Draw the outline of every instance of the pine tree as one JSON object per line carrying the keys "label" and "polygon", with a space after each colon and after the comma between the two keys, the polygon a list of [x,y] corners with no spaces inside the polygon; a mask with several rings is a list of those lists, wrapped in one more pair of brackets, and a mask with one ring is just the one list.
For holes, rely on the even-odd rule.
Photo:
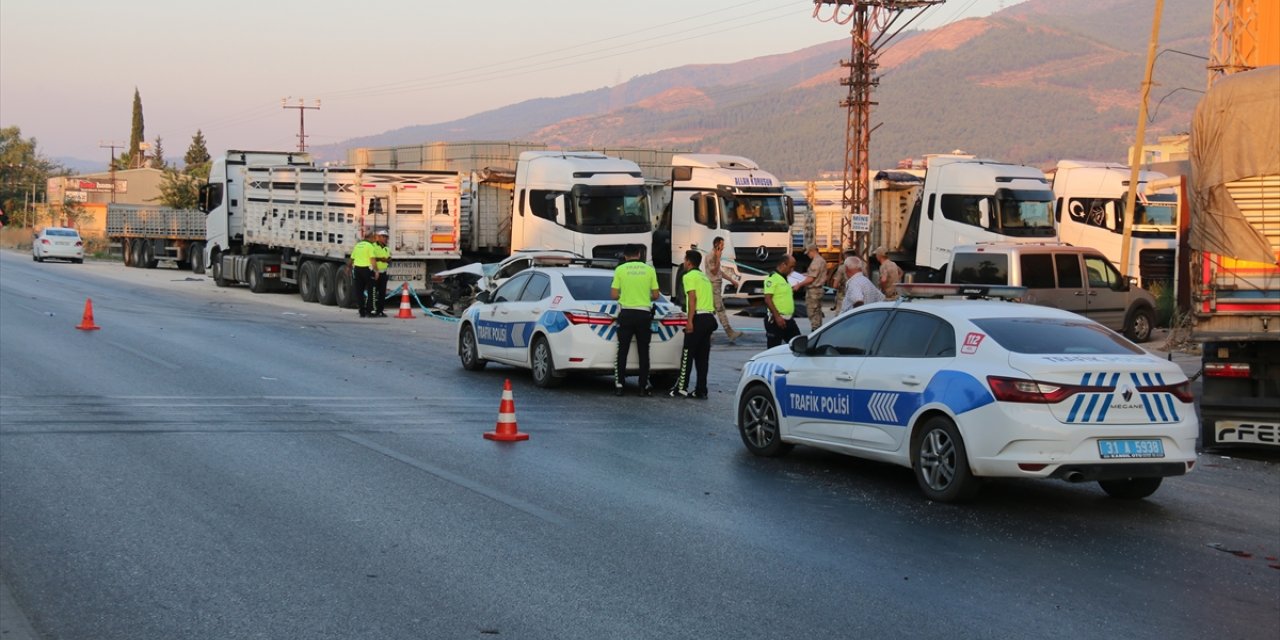
{"label": "pine tree", "polygon": [[145,140],[142,104],[139,91],[136,87],[133,101],[131,135],[128,149],[117,162],[117,169],[129,169],[141,167],[145,159],[145,153],[141,146]]}
{"label": "pine tree", "polygon": [[151,148],[151,160],[150,167],[158,169],[167,169],[167,162],[164,156],[164,151],[161,137],[157,136]]}
{"label": "pine tree", "polygon": [[211,158],[207,149],[204,137],[201,130],[197,130],[197,133],[193,137],[184,157],[184,172],[190,175],[201,176],[207,173],[209,163]]}

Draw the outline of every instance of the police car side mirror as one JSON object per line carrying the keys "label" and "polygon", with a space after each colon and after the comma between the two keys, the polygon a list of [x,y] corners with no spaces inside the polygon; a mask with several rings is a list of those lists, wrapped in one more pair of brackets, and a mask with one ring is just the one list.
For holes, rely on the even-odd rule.
{"label": "police car side mirror", "polygon": [[490,303],[490,291],[480,291],[476,296],[476,301],[483,303]]}
{"label": "police car side mirror", "polygon": [[792,353],[796,355],[807,355],[808,349],[808,336],[801,335],[792,339],[789,344]]}

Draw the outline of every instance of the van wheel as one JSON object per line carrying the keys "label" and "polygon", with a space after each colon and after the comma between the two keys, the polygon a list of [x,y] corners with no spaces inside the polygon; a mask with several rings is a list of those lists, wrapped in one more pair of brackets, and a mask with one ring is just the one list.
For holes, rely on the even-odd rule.
{"label": "van wheel", "polygon": [[929,500],[937,502],[958,502],[972,497],[978,489],[978,481],[972,474],[968,464],[965,446],[956,426],[949,418],[942,416],[932,416],[915,433],[912,444],[912,467],[919,486]]}
{"label": "van wheel", "polygon": [[1154,324],[1154,316],[1152,311],[1149,307],[1141,306],[1130,311],[1125,320],[1124,331],[1125,337],[1134,342],[1141,343],[1148,341],[1151,337]]}

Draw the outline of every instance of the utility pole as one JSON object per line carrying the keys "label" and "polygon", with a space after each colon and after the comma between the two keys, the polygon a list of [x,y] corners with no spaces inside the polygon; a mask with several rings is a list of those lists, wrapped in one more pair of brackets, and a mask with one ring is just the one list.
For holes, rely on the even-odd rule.
{"label": "utility pole", "polygon": [[299,97],[297,105],[288,105],[289,98],[287,97],[282,99],[282,108],[287,109],[297,109],[299,113],[299,132],[298,136],[299,142],[298,148],[299,152],[306,152],[305,117],[304,119],[305,110],[311,109],[320,110],[320,100],[316,100],[314,106],[308,106],[304,104],[305,100]]}
{"label": "utility pole", "polygon": [[1133,149],[1133,155],[1130,159],[1130,177],[1125,202],[1120,263],[1121,274],[1126,278],[1130,276],[1129,264],[1131,251],[1132,229],[1135,221],[1136,195],[1139,182],[1140,170],[1143,163],[1144,143],[1152,78],[1163,8],[1163,0],[1156,0],[1151,34],[1149,44],[1144,79],[1141,89],[1141,99],[1137,125],[1136,138]]}
{"label": "utility pole", "polygon": [[[874,74],[878,66],[878,55],[898,34],[925,12],[917,12],[899,26],[899,19],[908,11],[942,4],[946,0],[814,0],[814,17],[821,21],[845,25],[852,23],[850,60],[840,60],[840,65],[849,69],[849,76],[840,79],[840,84],[848,88],[848,96],[839,104],[847,109],[845,155],[843,171],[842,218],[842,247],[845,251],[852,250],[861,256],[867,255],[870,226],[869,159],[871,107],[876,104],[871,99],[871,93],[880,80]],[[830,15],[823,17],[824,7],[831,6]]]}
{"label": "utility pole", "polygon": [[113,204],[116,200],[116,160],[115,149],[124,147],[125,143],[113,141],[106,142],[100,141],[99,148],[109,148],[111,151],[111,158],[109,166],[111,189],[110,200]]}

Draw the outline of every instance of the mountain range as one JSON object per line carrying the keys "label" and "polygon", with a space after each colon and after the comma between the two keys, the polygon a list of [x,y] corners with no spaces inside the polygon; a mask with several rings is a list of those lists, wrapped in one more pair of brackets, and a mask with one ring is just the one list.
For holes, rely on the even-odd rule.
{"label": "mountain range", "polygon": [[[1063,158],[1122,161],[1134,139],[1152,17],[1150,0],[1029,0],[984,18],[961,20],[933,30],[905,32],[882,52],[872,115],[871,166],[889,168],[906,158],[957,150],[1011,162],[1044,166]],[[438,141],[519,140],[566,148],[635,147],[744,155],[787,180],[839,176],[844,162],[846,110],[839,104],[848,94],[838,81],[848,73],[838,61],[849,56],[849,40],[840,39],[789,53],[714,65],[687,65],[634,78],[618,85],[566,96],[529,100],[448,122],[407,127],[312,149],[321,159],[345,159],[349,148],[412,145]],[[1146,137],[1184,132],[1206,82],[1205,60],[1212,30],[1211,4],[1203,0],[1166,0],[1160,32],[1160,51],[1154,70]]]}

